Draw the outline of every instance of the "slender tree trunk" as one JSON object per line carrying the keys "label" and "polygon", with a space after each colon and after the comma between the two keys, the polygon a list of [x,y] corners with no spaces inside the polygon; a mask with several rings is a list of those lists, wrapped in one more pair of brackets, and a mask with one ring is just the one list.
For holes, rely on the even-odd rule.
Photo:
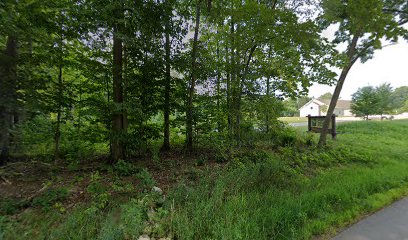
{"label": "slender tree trunk", "polygon": [[165,69],[165,86],[164,103],[164,107],[163,111],[164,115],[164,124],[163,128],[164,134],[162,150],[166,151],[170,150],[170,98],[171,84],[171,80],[170,69],[171,71],[170,54],[171,47],[170,40],[170,22],[171,20],[170,13],[166,13],[170,15],[168,16],[167,17],[165,29],[165,64],[166,62]]}
{"label": "slender tree trunk", "polygon": [[[61,127],[63,102],[64,91],[63,74],[63,59],[64,61],[63,53],[64,55],[63,48],[63,42],[64,38],[63,27],[63,21],[61,21],[60,26],[61,30],[60,28],[59,50],[59,59],[58,74],[57,95],[57,119],[54,136],[55,145],[54,154],[54,161],[58,160],[60,156],[59,157],[60,153]],[[61,13],[62,17],[63,13]]]}
{"label": "slender tree trunk", "polygon": [[[216,46],[217,62],[217,70],[216,88],[217,94],[216,98],[217,110],[217,128],[218,132],[222,132],[221,113],[220,103],[221,97],[220,89],[221,79],[220,62],[219,43],[218,39],[217,42]],[[217,32],[218,34],[218,30],[217,28]]]}
{"label": "slender tree trunk", "polygon": [[16,91],[17,87],[17,72],[18,44],[17,37],[13,35],[9,35],[7,39],[6,48],[4,54],[5,62],[0,65],[0,95],[1,93],[0,102],[0,165],[5,164],[9,159],[10,135],[10,130],[13,124],[13,115],[17,113],[17,95]]}
{"label": "slender tree trunk", "polygon": [[[128,101],[128,73],[128,50],[124,42],[123,44],[123,91],[123,109],[122,107],[123,113],[123,131],[126,135],[129,122],[128,124],[128,113],[126,105]],[[126,145],[125,143],[124,148],[126,151]]]}
{"label": "slender tree trunk", "polygon": [[58,100],[57,119],[54,136],[55,145],[54,154],[54,159],[55,161],[59,159],[61,133],[60,128],[62,116],[62,104],[63,98],[62,100],[63,94],[63,85],[62,70],[63,72],[62,61],[59,66],[58,83],[58,94],[57,98]]}
{"label": "slender tree trunk", "polygon": [[331,117],[332,116],[345,80],[351,68],[357,59],[355,58],[356,48],[359,37],[358,35],[354,35],[350,44],[347,52],[348,60],[349,61],[345,67],[343,69],[340,75],[330,103],[327,112],[327,114],[324,121],[322,132],[321,132],[319,141],[318,146],[321,147],[325,145],[327,137],[329,125],[330,125]]}
{"label": "slender tree trunk", "polygon": [[241,107],[242,97],[243,87],[245,83],[246,79],[247,74],[248,76],[250,61],[251,63],[252,57],[254,52],[258,45],[254,45],[250,50],[248,57],[246,60],[245,65],[243,72],[243,74],[239,77],[241,78],[237,78],[238,90],[236,93],[236,110],[235,108],[236,114],[236,139],[239,145],[240,147],[241,145],[241,128],[240,130],[241,124]]}
{"label": "slender tree trunk", "polygon": [[[266,114],[265,121],[266,133],[269,133],[270,124],[270,120],[269,111],[267,111]],[[270,78],[268,75],[266,86],[266,96],[269,102],[270,92]]]}
{"label": "slender tree trunk", "polygon": [[[231,113],[231,75],[231,71],[230,67],[227,68],[226,84],[227,90],[226,88],[227,113],[228,135],[231,136],[232,136],[232,132]],[[227,66],[231,66],[230,65],[230,61],[229,50],[227,46],[226,48],[226,52]]]}
{"label": "slender tree trunk", "polygon": [[113,114],[112,129],[112,138],[111,159],[109,163],[113,164],[124,157],[124,147],[122,138],[123,138],[124,123],[123,104],[123,89],[122,82],[123,52],[122,40],[118,37],[119,31],[118,24],[114,26],[113,41],[113,101],[115,104],[115,108],[120,108],[114,110]]}
{"label": "slender tree trunk", "polygon": [[[107,103],[110,103],[111,99],[111,88],[110,90],[111,83],[110,79],[106,78],[106,97]],[[110,120],[109,122],[105,122],[106,125],[105,126],[108,131],[111,131],[112,126],[112,122]],[[112,156],[112,145],[113,141],[111,136],[109,139],[109,150]],[[111,114],[111,112],[108,113]]]}
{"label": "slender tree trunk", "polygon": [[201,0],[196,0],[196,10],[195,29],[193,42],[191,66],[191,80],[189,88],[187,106],[187,111],[186,115],[187,119],[186,136],[186,145],[188,151],[192,151],[193,147],[193,100],[195,91],[195,87],[197,75],[197,66],[196,62],[198,46],[198,35],[200,22]]}
{"label": "slender tree trunk", "polygon": [[77,132],[78,140],[80,140],[81,131],[82,123],[82,85],[80,85],[79,88],[79,98],[78,115],[78,121]]}
{"label": "slender tree trunk", "polygon": [[237,83],[237,79],[240,80],[237,76],[236,58],[235,57],[236,53],[235,48],[235,40],[234,36],[235,32],[235,25],[234,20],[232,17],[230,24],[231,45],[230,58],[230,72],[231,70],[230,77],[230,99],[231,97],[230,105],[230,109],[231,117],[230,115],[231,133],[231,138],[237,140],[238,140],[239,136],[238,135],[238,126],[237,120],[238,122],[237,104],[238,100],[237,99],[237,94],[239,86],[238,87],[239,83]]}
{"label": "slender tree trunk", "polygon": [[9,130],[10,132],[11,124],[11,114],[9,113],[9,109],[8,109],[4,106],[0,106],[0,141],[1,147],[0,152],[1,150],[0,157],[0,166],[6,164],[6,163],[9,159],[9,153],[10,135]]}

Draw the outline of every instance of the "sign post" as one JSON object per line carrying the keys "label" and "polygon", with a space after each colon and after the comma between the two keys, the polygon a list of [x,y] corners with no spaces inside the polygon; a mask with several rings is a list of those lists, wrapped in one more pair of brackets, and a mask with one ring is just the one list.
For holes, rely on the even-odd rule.
{"label": "sign post", "polygon": [[[326,116],[314,116],[308,115],[308,131],[310,132],[321,133],[323,129],[323,126],[324,120]],[[329,126],[328,133],[330,133],[331,134],[333,139],[336,139],[336,119],[335,121],[336,116],[334,114],[331,116],[331,120]]]}

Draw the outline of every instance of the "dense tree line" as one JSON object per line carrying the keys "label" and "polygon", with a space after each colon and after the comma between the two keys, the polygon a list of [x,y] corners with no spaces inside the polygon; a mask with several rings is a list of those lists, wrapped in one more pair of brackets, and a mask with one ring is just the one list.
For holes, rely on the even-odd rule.
{"label": "dense tree line", "polygon": [[408,87],[404,86],[394,89],[387,82],[377,87],[369,86],[361,87],[358,91],[353,94],[352,99],[352,106],[351,104],[352,112],[357,116],[362,116],[368,119],[369,115],[374,115],[395,114],[401,113],[406,111],[406,107],[408,104]]}
{"label": "dense tree line", "polygon": [[[109,149],[111,164],[128,156],[145,154],[155,142],[162,142],[161,149],[168,150],[180,141],[185,141],[186,150],[191,151],[201,136],[211,135],[240,146],[245,139],[245,132],[257,130],[267,134],[278,127],[277,117],[282,109],[281,99],[306,94],[312,83],[333,84],[335,75],[329,68],[333,66],[345,66],[347,72],[357,58],[369,58],[373,50],[380,47],[379,39],[385,36],[395,41],[405,32],[399,27],[405,19],[406,2],[369,0],[387,8],[377,21],[371,21],[377,14],[377,8],[372,8],[360,18],[355,9],[338,16],[329,9],[339,1],[326,1],[321,5],[314,1],[249,0],[215,1],[208,0],[180,1],[171,0],[157,1],[106,1],[84,0],[73,1],[59,0],[42,1],[36,0],[8,0],[0,2],[1,96],[0,106],[2,161],[7,160],[9,152],[23,152],[28,149],[41,149],[38,144],[52,149],[55,160],[80,150]],[[321,30],[341,19],[342,23],[335,43],[348,41],[350,45],[346,58],[335,50],[335,45],[321,36]],[[366,40],[361,37],[374,34]]]}

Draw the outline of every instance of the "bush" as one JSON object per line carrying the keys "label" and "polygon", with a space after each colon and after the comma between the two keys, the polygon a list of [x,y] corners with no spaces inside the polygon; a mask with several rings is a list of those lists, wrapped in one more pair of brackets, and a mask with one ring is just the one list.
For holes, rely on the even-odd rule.
{"label": "bush", "polygon": [[140,180],[140,187],[145,190],[150,190],[155,184],[155,182],[153,178],[149,172],[145,169],[143,169],[137,174],[137,178],[141,179]]}
{"label": "bush", "polygon": [[111,194],[110,196],[109,188],[101,182],[101,176],[100,176],[98,171],[91,175],[91,180],[87,188],[87,192],[91,195],[93,202],[92,201],[93,206],[97,208],[98,209],[104,209],[108,205],[110,198]]}
{"label": "bush", "polygon": [[123,160],[119,160],[118,162],[114,164],[113,168],[116,173],[120,176],[129,176],[137,173],[140,172],[140,169],[136,167],[131,163],[127,162]]}

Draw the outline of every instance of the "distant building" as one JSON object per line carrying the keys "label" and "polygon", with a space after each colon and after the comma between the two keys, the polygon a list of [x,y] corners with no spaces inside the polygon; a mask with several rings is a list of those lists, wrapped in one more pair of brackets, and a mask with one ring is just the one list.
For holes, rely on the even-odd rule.
{"label": "distant building", "polygon": [[[312,99],[307,103],[299,109],[300,113],[300,116],[303,117],[310,115],[315,116],[322,116],[326,115],[328,107],[330,103],[330,99]],[[338,100],[334,111],[334,114],[338,116],[354,116],[351,112],[351,100]]]}

